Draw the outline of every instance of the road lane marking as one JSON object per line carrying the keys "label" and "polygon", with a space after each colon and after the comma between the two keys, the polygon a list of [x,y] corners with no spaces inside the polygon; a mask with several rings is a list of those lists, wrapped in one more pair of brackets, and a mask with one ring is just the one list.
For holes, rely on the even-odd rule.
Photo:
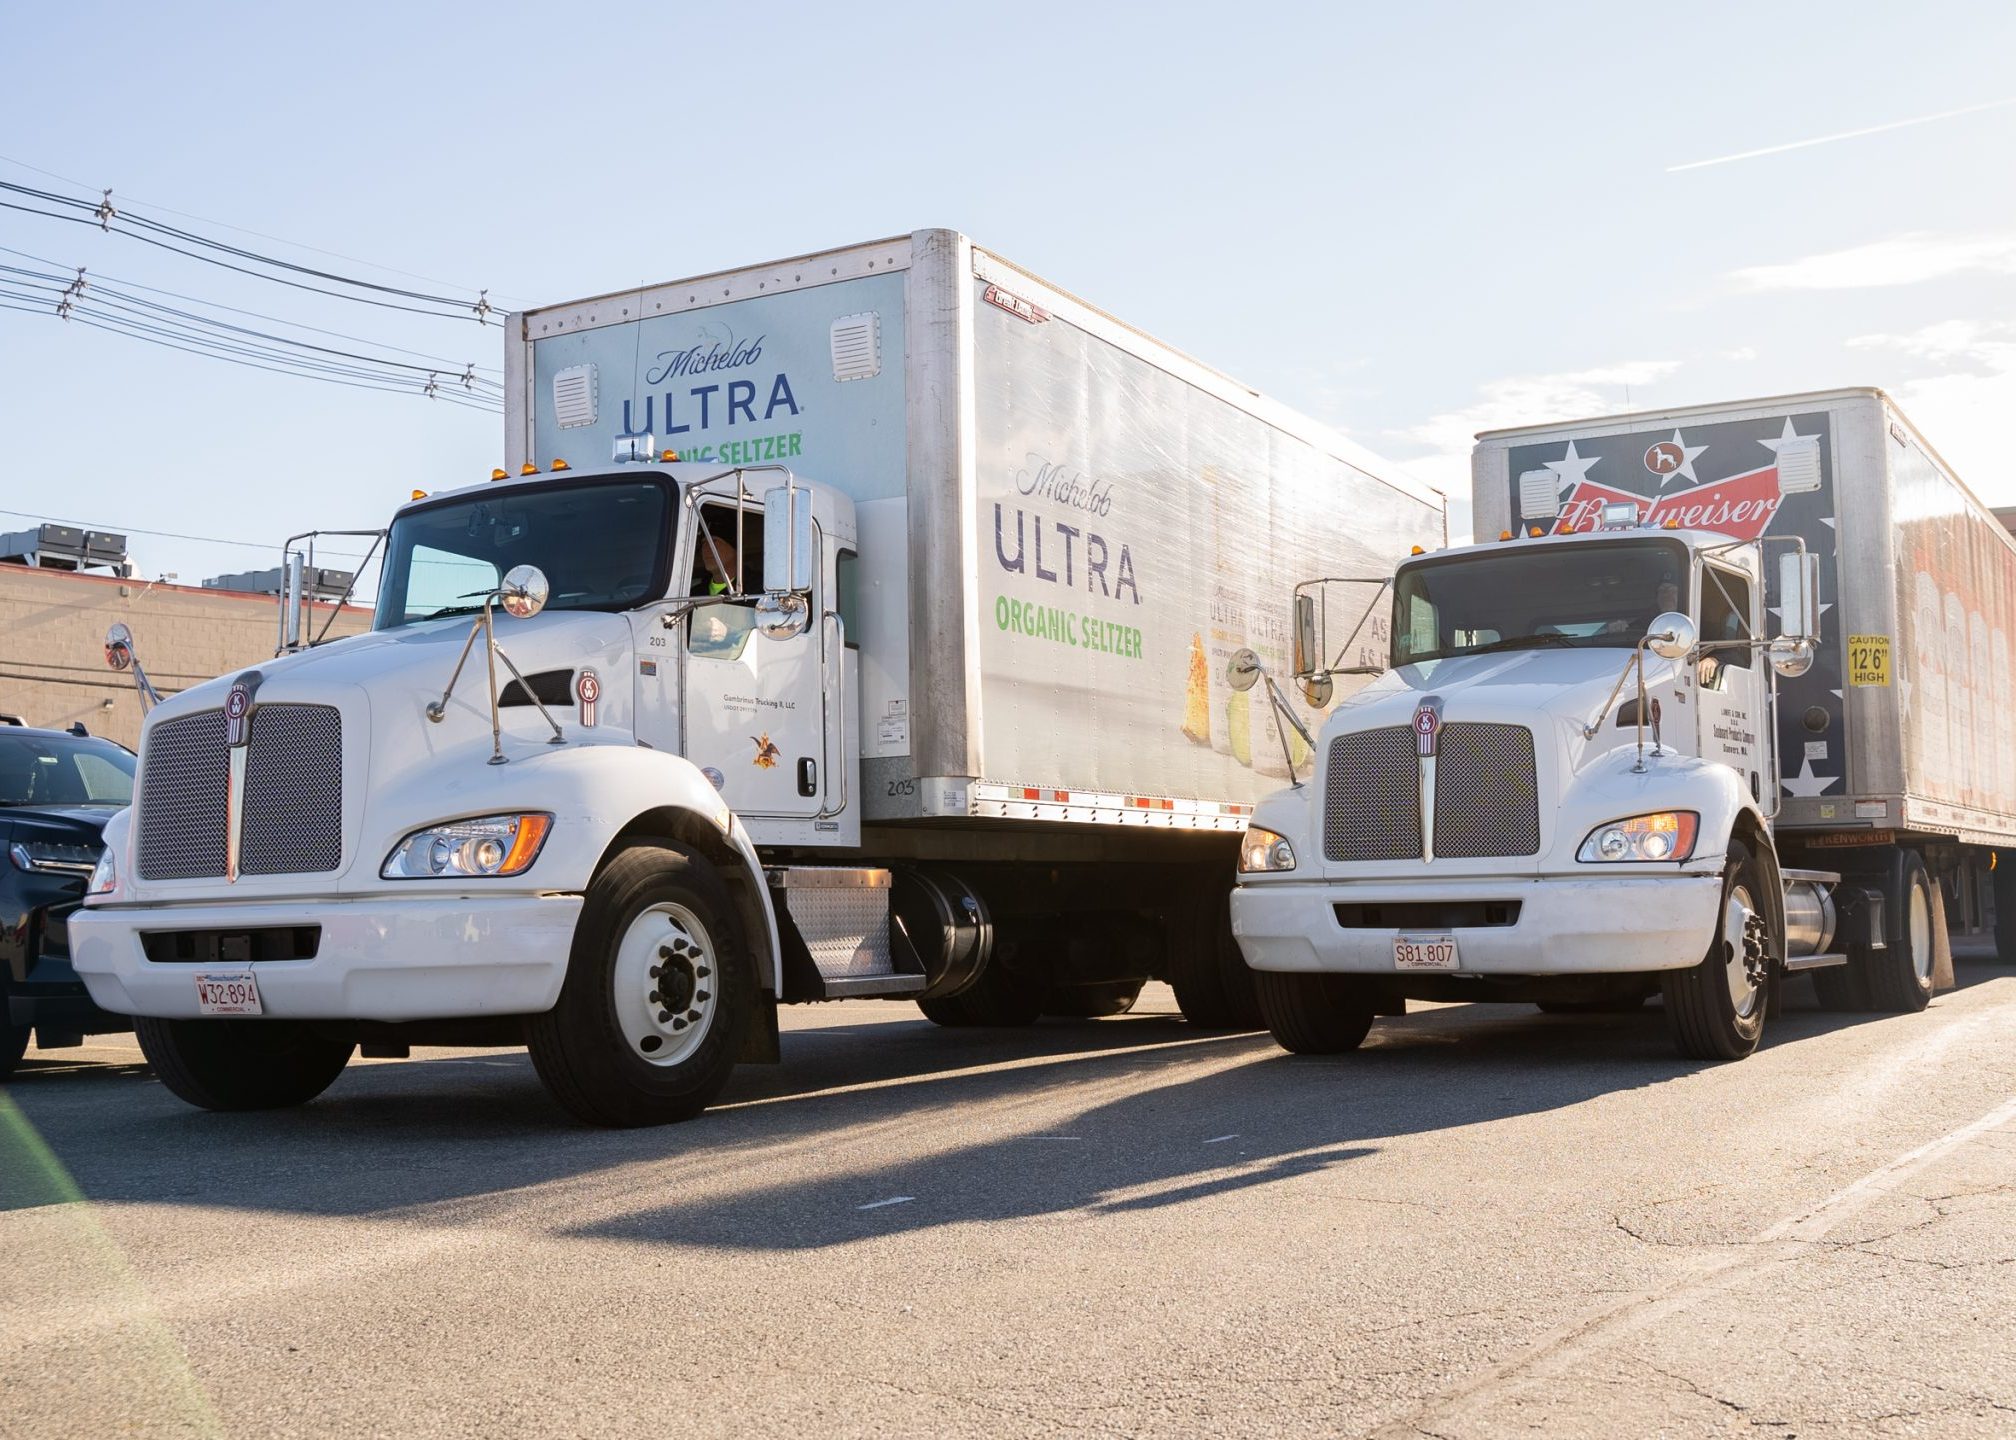
{"label": "road lane marking", "polygon": [[864,1211],[873,1210],[889,1206],[911,1203],[915,1197],[909,1196],[896,1196],[856,1206],[857,1210]]}
{"label": "road lane marking", "polygon": [[1222,1135],[1204,1140],[1202,1143],[1208,1145],[1221,1143],[1235,1139],[1240,1138],[1238,1131],[1233,1133]]}

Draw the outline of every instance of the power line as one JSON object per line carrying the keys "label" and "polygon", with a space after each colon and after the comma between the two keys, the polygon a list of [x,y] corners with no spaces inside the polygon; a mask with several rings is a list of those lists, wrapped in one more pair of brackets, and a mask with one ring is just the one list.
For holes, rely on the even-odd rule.
{"label": "power line", "polygon": [[[382,308],[446,319],[459,317],[441,311],[337,291],[265,273],[173,245],[154,237],[108,224],[102,227],[109,233],[140,241],[155,247],[231,271],[297,289]],[[60,214],[0,199],[0,207],[47,218],[94,226],[99,223],[92,217]],[[478,322],[488,324],[479,313]]]}
{"label": "power line", "polygon": [[360,289],[438,305],[473,310],[480,322],[496,308],[489,303],[486,291],[480,291],[477,303],[470,307],[460,299],[360,279],[296,263],[223,242],[183,228],[170,225],[115,207],[108,189],[96,203],[0,179],[0,190],[87,212],[84,220],[108,231],[143,240],[149,238],[126,230],[113,231],[112,221],[116,219],[170,237],[262,265]]}
{"label": "power line", "polygon": [[[439,380],[443,368],[339,350],[240,326],[129,295],[117,288],[93,283],[81,269],[75,279],[32,271],[22,267],[0,265],[0,284],[56,291],[62,298],[54,307],[59,317],[66,317],[82,305],[96,304],[171,326],[179,332],[191,329],[180,321],[207,328],[193,333],[210,341],[209,329],[230,333],[216,339],[221,343],[239,335],[328,356],[401,371],[410,371]],[[484,386],[483,398],[501,398],[501,383],[475,375],[473,365],[449,379],[474,395],[478,384]],[[309,362],[265,345],[254,345],[253,350],[297,363]],[[346,373],[378,375],[379,371],[343,366],[330,368]],[[6,279],[7,275],[28,277],[16,280]]]}
{"label": "power line", "polygon": [[[315,334],[367,344],[374,344],[393,352],[436,361],[448,367],[464,363],[426,352],[421,352],[350,334],[285,319],[262,312],[229,305],[95,271],[90,278],[93,285],[105,282],[172,298],[218,310],[262,320]],[[0,245],[0,252],[65,271],[85,269],[37,255]],[[493,375],[504,373],[498,367],[470,364],[467,368]]]}
{"label": "power line", "polygon": [[[503,413],[501,404],[484,403],[487,398],[428,388],[416,381],[348,367],[338,367],[299,357],[279,355],[265,349],[233,345],[220,338],[187,334],[186,328],[168,329],[72,303],[70,312],[59,317],[54,309],[31,304],[0,303],[0,308],[56,318],[178,350],[278,374],[388,393],[415,395],[493,414]],[[0,290],[0,300],[35,300],[41,297]],[[169,336],[198,342],[194,344],[177,343]],[[273,359],[281,363],[261,363]]]}
{"label": "power line", "polygon": [[[150,209],[284,245],[306,252],[324,255],[388,273],[436,284],[448,285],[475,293],[477,288],[387,266],[367,260],[290,240],[203,216],[142,200],[136,197],[133,202]],[[1,154],[0,161],[90,192],[101,188]],[[500,296],[502,300],[515,303],[514,297]]]}

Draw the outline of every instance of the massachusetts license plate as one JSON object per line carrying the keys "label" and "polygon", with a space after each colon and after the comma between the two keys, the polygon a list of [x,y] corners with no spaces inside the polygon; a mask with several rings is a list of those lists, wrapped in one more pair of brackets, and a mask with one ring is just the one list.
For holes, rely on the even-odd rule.
{"label": "massachusetts license plate", "polygon": [[1452,934],[1432,934],[1428,935],[1398,935],[1394,941],[1394,963],[1397,971],[1455,971],[1458,967],[1456,942]]}
{"label": "massachusetts license plate", "polygon": [[249,970],[228,972],[198,972],[194,976],[201,1014],[217,1016],[258,1016],[264,1013],[255,978]]}

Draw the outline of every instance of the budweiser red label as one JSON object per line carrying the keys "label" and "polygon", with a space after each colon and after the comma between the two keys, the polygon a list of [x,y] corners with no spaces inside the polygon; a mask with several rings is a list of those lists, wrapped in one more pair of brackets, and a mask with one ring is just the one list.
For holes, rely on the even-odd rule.
{"label": "budweiser red label", "polygon": [[1679,528],[1719,532],[1741,540],[1754,540],[1766,530],[1782,502],[1777,467],[1773,465],[1652,499],[1585,480],[1578,482],[1563,505],[1556,527],[1563,531],[1595,531],[1602,527],[1602,510],[1605,503],[1630,502],[1639,508],[1642,523],[1659,529],[1671,522]]}

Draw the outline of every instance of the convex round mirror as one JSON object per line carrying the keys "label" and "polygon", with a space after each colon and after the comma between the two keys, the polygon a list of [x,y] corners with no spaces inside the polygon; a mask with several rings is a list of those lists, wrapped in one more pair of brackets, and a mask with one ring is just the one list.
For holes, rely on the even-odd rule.
{"label": "convex round mirror", "polygon": [[1326,674],[1306,679],[1301,682],[1302,693],[1307,704],[1314,709],[1321,709],[1328,705],[1334,693],[1334,678]]}
{"label": "convex round mirror", "polygon": [[501,604],[507,613],[518,618],[529,618],[538,614],[546,605],[550,593],[548,579],[538,567],[530,565],[518,565],[506,572],[499,587]]}
{"label": "convex round mirror", "polygon": [[1230,657],[1227,663],[1226,682],[1235,692],[1249,691],[1257,682],[1261,673],[1261,663],[1255,651],[1250,648],[1241,648]]}
{"label": "convex round mirror", "polygon": [[773,640],[787,640],[802,634],[809,624],[810,612],[805,596],[787,591],[766,593],[757,599],[754,609],[755,623],[763,635]]}
{"label": "convex round mirror", "polygon": [[116,671],[125,671],[132,663],[132,634],[128,626],[123,623],[114,623],[108,630],[105,640],[105,655],[108,666]]}
{"label": "convex round mirror", "polygon": [[1775,671],[1782,677],[1790,679],[1802,676],[1809,671],[1814,661],[1814,647],[1805,640],[1789,637],[1782,637],[1772,640],[1767,648],[1767,656]]}
{"label": "convex round mirror", "polygon": [[1667,611],[1656,616],[1649,626],[1645,643],[1654,654],[1664,659],[1679,660],[1688,655],[1698,643],[1698,632],[1694,622],[1687,616],[1677,611]]}

